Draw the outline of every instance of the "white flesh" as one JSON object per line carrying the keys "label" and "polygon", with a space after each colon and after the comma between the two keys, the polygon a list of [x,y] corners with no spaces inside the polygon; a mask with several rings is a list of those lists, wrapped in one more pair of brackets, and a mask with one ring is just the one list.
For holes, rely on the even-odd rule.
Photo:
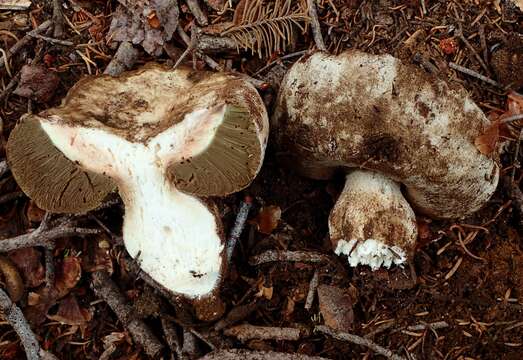
{"label": "white flesh", "polygon": [[168,290],[193,298],[208,294],[218,285],[221,267],[223,246],[214,214],[196,197],[180,192],[167,180],[165,172],[168,163],[201,153],[209,146],[219,125],[223,120],[225,106],[209,110],[198,110],[186,115],[185,119],[153,138],[145,144],[130,142],[112,133],[110,129],[100,124],[98,128],[68,127],[50,119],[41,119],[42,127],[57,148],[72,161],[76,161],[85,169],[108,175],[117,182],[126,210],[124,218],[123,235],[126,248],[130,255],[138,260],[143,271]]}
{"label": "white flesh", "polygon": [[344,188],[329,217],[329,229],[335,252],[339,255],[343,254],[348,256],[348,261],[351,266],[368,265],[374,270],[383,267],[389,268],[393,264],[400,265],[405,262],[414,249],[417,236],[417,228],[415,214],[401,192],[399,185],[392,180],[378,173],[368,171],[356,170],[347,175]]}

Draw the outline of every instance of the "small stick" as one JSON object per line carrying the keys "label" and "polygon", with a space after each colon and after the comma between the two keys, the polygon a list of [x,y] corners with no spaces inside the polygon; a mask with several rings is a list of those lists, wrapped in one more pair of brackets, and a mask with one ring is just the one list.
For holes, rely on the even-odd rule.
{"label": "small stick", "polygon": [[324,42],[321,32],[321,28],[319,23],[317,11],[315,3],[315,0],[307,0],[308,7],[312,30],[315,43],[317,48],[321,51],[326,51],[327,49]]}
{"label": "small stick", "polygon": [[237,215],[235,222],[228,239],[226,247],[227,263],[230,263],[235,247],[245,226],[246,221],[250,210],[252,206],[252,199],[249,197],[245,197],[245,200],[241,202],[240,208]]}
{"label": "small stick", "polygon": [[111,279],[108,274],[102,271],[97,271],[92,274],[92,280],[91,287],[97,296],[105,301],[128,330],[135,342],[142,346],[146,354],[153,358],[162,350],[163,346],[146,324],[142,321],[137,319],[133,319],[133,308],[129,304],[115,283]]}
{"label": "small stick", "polygon": [[74,44],[73,42],[64,40],[57,39],[41,35],[36,33],[28,32],[27,34],[32,37],[40,39],[48,42],[54,44],[66,46],[73,46]]}
{"label": "small stick", "polygon": [[325,255],[318,253],[314,252],[298,251],[286,251],[270,250],[261,254],[253,256],[249,259],[249,263],[251,266],[255,266],[271,262],[285,262],[283,261],[294,262],[317,263],[329,261],[329,257]]}
{"label": "small stick", "polygon": [[180,343],[178,337],[176,333],[176,329],[173,324],[173,323],[167,320],[163,317],[161,317],[161,322],[163,331],[165,335],[165,339],[169,347],[176,355],[178,359],[184,359]]}
{"label": "small stick", "polygon": [[99,234],[101,230],[75,227],[70,224],[63,224],[52,229],[47,230],[42,221],[41,226],[32,232],[6,239],[0,240],[0,252],[6,252],[22,248],[41,246],[47,248],[52,248],[54,244],[53,240],[60,238],[77,235],[78,236],[94,234]]}
{"label": "small stick", "polygon": [[514,115],[507,117],[502,120],[502,123],[508,123],[516,121],[523,120],[523,114],[517,114],[515,115]]}
{"label": "small stick", "polygon": [[449,67],[453,69],[461,72],[474,77],[480,80],[490,84],[497,87],[502,88],[501,84],[475,71],[457,64],[453,62],[449,62]]}
{"label": "small stick", "polygon": [[7,161],[8,160],[4,160],[0,161],[0,178],[4,175],[9,171],[9,167]]}
{"label": "small stick", "polygon": [[412,331],[419,331],[427,329],[432,329],[434,330],[441,329],[449,327],[448,323],[444,321],[438,321],[440,322],[429,323],[425,323],[417,325],[415,325],[407,327],[407,330]]}
{"label": "small stick", "polygon": [[49,289],[54,285],[55,279],[55,271],[53,255],[53,250],[49,249],[50,248],[45,248],[45,265],[46,275],[45,273],[46,288]]}
{"label": "small stick", "polygon": [[394,354],[392,351],[381,346],[368,339],[355,335],[349,333],[341,332],[334,330],[327,326],[323,325],[315,326],[315,331],[317,331],[330,336],[338,340],[348,341],[349,342],[366,347],[381,355],[393,360],[405,360],[405,358],[401,356]]}
{"label": "small stick", "polygon": [[133,47],[133,45],[129,42],[123,42],[119,45],[118,49],[110,62],[104,71],[104,73],[112,76],[116,76],[124,71],[132,68],[139,55],[139,51]]}
{"label": "small stick", "polygon": [[12,302],[8,295],[0,287],[0,309],[4,317],[11,325],[18,335],[26,353],[28,360],[52,359],[57,360],[55,356],[43,350],[40,346],[34,333],[31,329],[20,308]]}
{"label": "small stick", "polygon": [[8,50],[5,57],[0,58],[0,68],[5,66],[5,61],[8,61],[10,57],[14,55],[24,47],[31,41],[33,37],[32,35],[38,34],[48,29],[52,24],[52,20],[47,20],[41,24],[36,28],[29,33],[28,33]]}
{"label": "small stick", "polygon": [[[521,128],[519,136],[517,142],[515,150],[514,158],[513,167],[511,175],[511,181],[514,185],[515,174],[516,172],[516,168],[519,168],[519,158],[520,144],[523,140],[523,128]],[[515,115],[504,120],[506,120],[512,117],[517,116]],[[520,116],[523,115],[523,114],[520,114]]]}
{"label": "small stick", "polygon": [[62,37],[63,33],[63,26],[64,20],[61,8],[62,6],[62,0],[53,0],[53,13],[52,20],[54,24],[53,33],[54,38],[58,38]]}
{"label": "small stick", "polygon": [[317,288],[318,288],[319,278],[319,274],[318,270],[316,270],[310,282],[309,286],[309,290],[307,295],[306,302],[304,307],[306,310],[310,310],[312,306]]}
{"label": "small stick", "polygon": [[224,333],[227,336],[232,336],[243,342],[251,339],[270,340],[280,340],[295,341],[300,339],[300,329],[284,327],[272,327],[258,326],[247,324],[241,324],[225,330]]}
{"label": "small stick", "polygon": [[480,64],[482,68],[486,71],[486,73],[490,75],[490,71],[481,57],[467,39],[466,39],[461,30],[457,31],[457,35],[470,51],[472,52],[474,56]]}
{"label": "small stick", "polygon": [[186,3],[189,8],[189,9],[194,16],[199,25],[204,26],[208,25],[208,21],[207,17],[200,7],[198,0],[186,0]]}
{"label": "small stick", "polygon": [[[0,101],[7,97],[9,95],[10,95],[17,85],[20,79],[19,72],[18,74],[12,77],[10,81],[6,87],[0,94]],[[0,62],[3,61],[4,57],[2,57],[1,59],[0,57]]]}

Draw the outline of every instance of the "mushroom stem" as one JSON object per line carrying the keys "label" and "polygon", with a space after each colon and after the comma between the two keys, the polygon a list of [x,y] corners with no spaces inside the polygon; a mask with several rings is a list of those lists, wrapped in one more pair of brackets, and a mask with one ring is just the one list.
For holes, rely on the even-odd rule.
{"label": "mushroom stem", "polygon": [[221,267],[223,246],[214,214],[196,197],[180,192],[166,179],[164,174],[155,165],[142,167],[128,182],[119,188],[126,210],[123,227],[124,243],[129,254],[138,261],[142,269],[156,281],[168,289],[192,297],[204,295],[212,291],[218,284]]}
{"label": "mushroom stem", "polygon": [[374,270],[382,266],[389,268],[392,264],[403,264],[413,252],[417,236],[417,226],[414,212],[402,194],[399,184],[384,175],[370,171],[356,170],[347,175],[345,185],[329,217],[329,231],[334,250],[338,255],[343,254],[348,256],[348,261],[351,266],[368,265]]}

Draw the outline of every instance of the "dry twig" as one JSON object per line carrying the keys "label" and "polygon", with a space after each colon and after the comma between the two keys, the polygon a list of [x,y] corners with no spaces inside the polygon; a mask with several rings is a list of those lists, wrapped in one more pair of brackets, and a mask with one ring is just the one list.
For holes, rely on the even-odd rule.
{"label": "dry twig", "polygon": [[225,330],[224,333],[227,336],[233,336],[243,342],[251,339],[270,340],[280,340],[295,341],[300,339],[300,329],[284,327],[272,327],[258,326],[247,324],[241,324]]}
{"label": "dry twig", "polygon": [[329,257],[325,255],[319,253],[302,251],[286,251],[270,250],[263,253],[254,256],[249,259],[249,265],[255,266],[271,262],[286,262],[284,261],[293,262],[316,263],[325,262],[329,261]]}
{"label": "dry twig", "polygon": [[7,61],[15,54],[28,44],[32,40],[33,36],[38,34],[48,29],[52,24],[52,20],[47,20],[41,24],[35,29],[28,33],[21,39],[16,43],[6,52],[6,56],[0,58],[0,68],[5,66],[5,61]]}
{"label": "dry twig", "polygon": [[205,26],[209,23],[207,17],[200,7],[198,0],[186,0],[187,5],[189,9],[194,16],[196,20],[200,26]]}
{"label": "dry twig", "polygon": [[52,19],[54,24],[53,31],[53,36],[56,38],[61,38],[63,34],[63,28],[64,20],[61,8],[62,6],[62,0],[53,0],[53,14]]}
{"label": "dry twig", "polygon": [[25,350],[28,360],[52,359],[57,360],[55,356],[41,349],[35,334],[31,329],[20,308],[13,303],[7,294],[0,287],[0,309],[6,319],[11,325],[18,335]]}
{"label": "dry twig", "polygon": [[35,230],[31,232],[11,238],[0,240],[0,252],[5,252],[28,247],[40,246],[51,249],[54,247],[54,240],[60,238],[71,236],[80,236],[100,233],[100,230],[96,229],[83,228],[74,226],[70,221],[51,229],[46,228],[48,224],[42,220],[42,224]]}
{"label": "dry twig", "polygon": [[103,73],[113,76],[116,76],[123,72],[132,68],[139,55],[139,51],[129,42],[122,42],[119,46],[113,58],[107,66]]}
{"label": "dry twig", "polygon": [[228,239],[226,247],[227,263],[230,263],[236,244],[245,226],[249,211],[252,206],[252,200],[247,197],[244,202],[242,200],[235,222]]}
{"label": "dry twig", "polygon": [[321,33],[321,29],[320,24],[318,18],[315,0],[307,0],[309,15],[311,19],[311,26],[315,43],[317,48],[321,51],[325,51],[327,50]]}
{"label": "dry twig", "polygon": [[162,350],[163,346],[146,324],[142,321],[137,319],[133,319],[133,308],[129,305],[117,286],[110,278],[107,273],[101,271],[97,271],[92,274],[92,281],[91,286],[96,295],[105,301],[128,330],[136,343],[142,346],[149,357],[155,357]]}
{"label": "dry twig", "polygon": [[381,355],[393,360],[407,360],[403,357],[395,354],[392,351],[381,346],[368,339],[355,335],[348,333],[343,332],[339,332],[328,327],[329,326],[321,325],[315,327],[315,331],[317,331],[330,336],[338,340],[348,341],[349,342],[366,347]]}
{"label": "dry twig", "polygon": [[306,302],[304,307],[306,310],[310,310],[312,306],[314,299],[314,297],[318,287],[319,278],[319,274],[318,270],[316,270],[310,282],[309,286],[309,290],[307,295]]}

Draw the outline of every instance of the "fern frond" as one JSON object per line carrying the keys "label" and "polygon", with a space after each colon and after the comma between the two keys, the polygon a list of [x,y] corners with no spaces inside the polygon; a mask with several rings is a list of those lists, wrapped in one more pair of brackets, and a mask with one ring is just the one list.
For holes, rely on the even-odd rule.
{"label": "fern frond", "polygon": [[289,0],[276,0],[272,1],[258,0],[243,0],[237,5],[233,20],[234,25],[221,33],[222,36],[227,36],[233,39],[236,43],[238,48],[249,49],[254,53],[258,53],[260,57],[264,56],[269,57],[272,53],[285,51],[286,47],[292,42],[296,28],[304,30],[302,24],[306,24],[309,20],[306,2],[302,0],[297,1]]}

